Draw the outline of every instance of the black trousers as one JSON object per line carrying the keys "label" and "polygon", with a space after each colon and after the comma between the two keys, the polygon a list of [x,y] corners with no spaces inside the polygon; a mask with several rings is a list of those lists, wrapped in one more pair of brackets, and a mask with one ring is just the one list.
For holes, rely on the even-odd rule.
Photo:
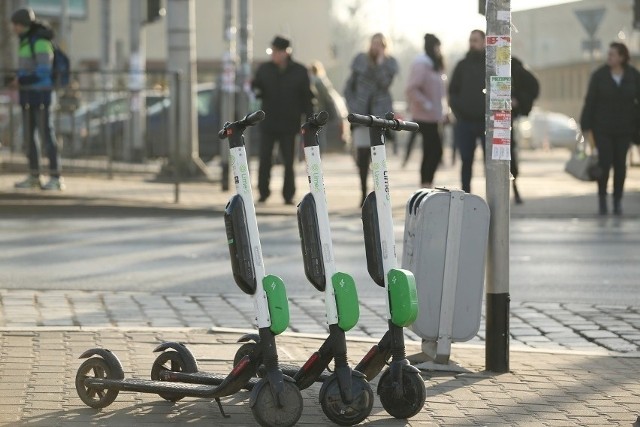
{"label": "black trousers", "polygon": [[295,143],[295,133],[276,133],[262,130],[261,135],[259,173],[258,185],[259,193],[262,198],[268,198],[270,195],[270,182],[273,154],[273,150],[277,140],[279,144],[279,150],[282,158],[284,169],[284,181],[282,194],[285,201],[291,201],[295,193],[294,161]]}
{"label": "black trousers", "polygon": [[485,122],[471,122],[462,120],[458,120],[454,127],[454,140],[460,153],[462,163],[461,172],[462,190],[468,193],[471,192],[470,187],[475,150],[479,139],[482,146],[484,163],[486,164],[485,129]]}
{"label": "black trousers", "polygon": [[595,143],[598,150],[598,156],[599,164],[602,169],[603,173],[601,177],[598,181],[598,194],[601,196],[606,196],[609,177],[611,168],[613,167],[613,195],[614,199],[622,199],[624,183],[626,176],[626,160],[628,151],[632,137],[631,135],[618,135],[600,132],[594,132]]}
{"label": "black trousers", "polygon": [[442,139],[440,131],[439,124],[435,123],[418,121],[422,138],[423,150],[423,154],[421,166],[421,184],[433,183],[435,173],[443,155]]}
{"label": "black trousers", "polygon": [[356,160],[359,172],[361,186],[362,197],[363,201],[367,194],[367,181],[369,168],[371,157],[371,151],[369,147],[363,147],[361,148],[357,148],[356,156]]}
{"label": "black trousers", "polygon": [[[22,107],[23,131],[23,136],[29,162],[30,174],[37,177],[40,173],[41,145],[42,144],[47,155],[49,162],[50,175],[57,178],[60,174],[60,160],[57,142],[53,128],[52,118],[50,112],[50,107],[46,105],[29,105],[27,104]],[[39,135],[41,144],[38,144],[35,137],[36,130]]]}
{"label": "black trousers", "polygon": [[510,149],[511,156],[510,165],[510,172],[514,179],[518,177],[519,172],[518,157],[518,150],[517,143],[513,129],[513,124],[512,126],[511,132]]}

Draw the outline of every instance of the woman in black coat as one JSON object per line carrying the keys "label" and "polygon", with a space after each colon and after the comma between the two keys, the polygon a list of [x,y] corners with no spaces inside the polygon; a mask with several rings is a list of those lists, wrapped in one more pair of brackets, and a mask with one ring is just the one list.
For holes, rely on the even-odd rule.
{"label": "woman in black coat", "polygon": [[615,215],[622,215],[621,201],[626,173],[626,158],[630,143],[638,135],[640,124],[640,73],[629,64],[630,55],[626,45],[614,41],[610,45],[606,64],[595,71],[591,77],[581,117],[581,125],[583,133],[594,142],[598,151],[599,163],[603,173],[598,180],[599,214],[606,214],[608,210],[606,197],[608,181],[611,167],[613,166],[613,211]]}

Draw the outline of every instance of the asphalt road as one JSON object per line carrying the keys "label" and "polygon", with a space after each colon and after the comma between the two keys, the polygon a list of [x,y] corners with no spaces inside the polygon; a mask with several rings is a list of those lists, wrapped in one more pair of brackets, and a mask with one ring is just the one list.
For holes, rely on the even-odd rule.
{"label": "asphalt road", "polygon": [[[238,293],[232,278],[222,217],[217,213],[211,216],[175,215],[132,216],[128,215],[74,212],[69,214],[3,216],[0,223],[0,287],[7,289],[39,289],[119,290],[149,292],[205,293],[209,290]],[[510,293],[514,302],[575,302],[635,306],[640,304],[640,223],[632,219],[586,219],[513,219],[511,226]],[[314,291],[304,276],[296,221],[294,216],[261,216],[259,222],[267,272],[282,276],[292,296]],[[354,276],[361,296],[375,299],[383,294],[367,275],[360,219],[356,216],[332,217],[332,232],[338,268]],[[396,224],[397,242],[401,243],[403,225]],[[399,243],[398,254],[400,258],[402,248]]]}

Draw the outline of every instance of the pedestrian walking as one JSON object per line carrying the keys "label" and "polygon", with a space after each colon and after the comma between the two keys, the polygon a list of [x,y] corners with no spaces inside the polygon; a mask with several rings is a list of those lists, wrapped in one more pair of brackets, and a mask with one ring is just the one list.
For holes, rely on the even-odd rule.
{"label": "pedestrian walking", "polygon": [[514,201],[518,204],[523,203],[520,193],[517,186],[517,178],[519,174],[519,156],[517,143],[513,129],[513,120],[519,117],[527,116],[530,112],[533,106],[535,100],[539,94],[539,83],[537,79],[524,65],[518,58],[512,57],[511,67],[512,79],[512,107],[511,116],[512,120],[510,150],[511,154],[510,167],[510,171],[513,178],[512,185],[514,196]]}
{"label": "pedestrian walking", "polygon": [[588,140],[595,145],[598,155],[598,160],[602,173],[597,182],[598,189],[599,213],[603,215],[608,213],[607,196],[607,187],[611,168],[613,168],[613,214],[622,215],[622,203],[623,189],[626,176],[626,158],[631,141],[638,137],[640,130],[640,72],[629,64],[630,57],[628,48],[623,43],[613,42],[609,48],[606,64],[595,70],[591,76],[581,116],[581,127]]}
{"label": "pedestrian walking", "polygon": [[[335,90],[325,71],[323,64],[319,61],[313,61],[309,67],[311,87],[315,102],[314,107],[314,112],[326,111],[329,116],[329,121],[335,120],[336,118],[341,119],[338,115],[331,96],[331,92]],[[320,148],[323,152],[327,147],[327,133],[325,129],[324,131],[318,133],[318,139]]]}
{"label": "pedestrian walking", "polygon": [[[54,33],[51,28],[36,19],[34,12],[31,8],[22,8],[13,13],[11,18],[12,30],[19,38],[18,61],[18,69],[16,79],[13,83],[19,88],[19,101],[21,106],[23,129],[23,138],[29,165],[29,175],[22,181],[15,183],[15,188],[41,188],[45,190],[64,190],[64,184],[61,174],[61,167],[58,146],[54,131],[51,110],[52,93],[53,87],[52,72],[54,53],[53,43]],[[42,185],[40,164],[41,150],[40,143],[42,143],[49,160],[50,180]],[[41,141],[36,141],[35,134],[37,130]]]}
{"label": "pedestrian walking", "polygon": [[295,192],[294,161],[296,136],[299,132],[303,117],[309,117],[313,114],[312,97],[309,75],[305,66],[293,60],[291,44],[289,40],[281,36],[276,36],[272,42],[270,51],[271,61],[261,64],[257,71],[252,86],[257,98],[261,99],[263,111],[267,114],[265,118],[260,124],[260,156],[258,186],[260,196],[258,201],[262,203],[266,201],[270,195],[270,182],[274,145],[278,142],[284,168],[284,182],[282,192],[285,204],[292,205]]}
{"label": "pedestrian walking", "polygon": [[483,150],[483,159],[486,159],[485,136],[485,96],[484,92],[485,86],[485,32],[476,29],[471,32],[469,39],[469,49],[465,57],[455,67],[449,86],[449,103],[456,119],[454,127],[454,143],[459,151],[462,162],[461,175],[462,189],[466,192],[472,191],[470,186],[475,150],[479,139]]}
{"label": "pedestrian walking", "polygon": [[[363,114],[369,114],[377,116],[383,116],[388,112],[392,111],[392,98],[389,90],[395,76],[398,72],[398,64],[395,58],[388,53],[388,47],[385,35],[377,33],[371,37],[368,51],[357,54],[351,64],[351,74],[346,84],[344,92],[347,107],[350,113]],[[352,126],[352,140],[356,150],[356,161],[360,176],[362,197],[361,205],[367,194],[367,184],[370,159],[370,144],[368,128],[363,126]]]}
{"label": "pedestrian walking", "polygon": [[413,120],[418,123],[422,138],[423,152],[420,173],[422,188],[431,188],[436,170],[441,161],[443,152],[441,128],[446,116],[445,99],[446,92],[445,85],[444,63],[440,41],[434,34],[425,34],[424,39],[424,54],[420,54],[413,62],[411,68],[405,93],[409,106],[409,110]]}

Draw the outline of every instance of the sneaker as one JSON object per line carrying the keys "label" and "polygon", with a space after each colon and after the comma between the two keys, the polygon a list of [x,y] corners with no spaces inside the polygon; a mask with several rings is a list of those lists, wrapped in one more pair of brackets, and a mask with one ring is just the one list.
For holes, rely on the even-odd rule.
{"label": "sneaker", "polygon": [[39,176],[32,176],[30,175],[23,180],[15,183],[14,186],[17,189],[28,189],[41,188],[41,181]]}
{"label": "sneaker", "polygon": [[64,179],[57,177],[51,177],[49,181],[45,184],[41,186],[42,190],[51,190],[60,191],[65,189]]}

